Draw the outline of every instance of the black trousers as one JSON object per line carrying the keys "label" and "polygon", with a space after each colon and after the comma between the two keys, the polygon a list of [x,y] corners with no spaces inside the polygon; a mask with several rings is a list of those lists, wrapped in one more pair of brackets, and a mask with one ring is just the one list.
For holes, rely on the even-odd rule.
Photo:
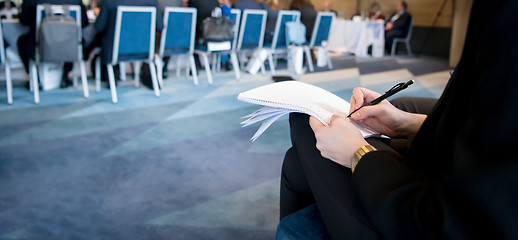
{"label": "black trousers", "polygon": [[[350,184],[351,170],[321,156],[316,146],[316,142],[313,131],[309,125],[309,115],[293,113],[290,116],[290,126],[292,146],[286,153],[282,168],[280,198],[280,219],[288,215],[314,203],[317,205],[330,236],[334,239],[378,239],[377,233],[358,221],[349,213],[348,206],[350,195],[349,182]],[[436,99],[413,98],[402,98],[392,101],[395,106],[406,111],[425,114],[430,112],[436,103]],[[366,140],[372,145],[381,150],[397,151],[390,146],[390,142],[382,139],[370,138]]]}

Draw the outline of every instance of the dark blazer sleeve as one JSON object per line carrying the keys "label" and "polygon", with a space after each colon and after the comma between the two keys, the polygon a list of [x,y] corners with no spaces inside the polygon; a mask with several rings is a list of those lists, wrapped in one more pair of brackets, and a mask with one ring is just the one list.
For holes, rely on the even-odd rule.
{"label": "dark blazer sleeve", "polygon": [[19,15],[19,20],[21,24],[26,25],[31,25],[35,24],[36,10],[36,4],[37,4],[35,0],[24,0],[21,7],[22,8],[21,12]]}
{"label": "dark blazer sleeve", "polygon": [[518,15],[508,9],[518,9],[518,1],[505,1],[498,5],[489,0],[474,0],[462,58],[435,109],[427,118],[410,147],[407,161],[403,163],[397,157],[381,151],[369,153],[361,159],[351,179],[352,199],[351,210],[354,216],[380,233],[384,239],[514,239],[518,233],[518,186],[518,150],[518,100],[515,96],[518,89],[518,69],[514,67],[517,63],[518,48],[510,48],[518,39],[518,31],[504,31],[518,22]]}
{"label": "dark blazer sleeve", "polygon": [[109,16],[110,18],[110,13],[109,9],[110,7],[111,1],[104,1],[103,4],[103,6],[101,7],[99,15],[96,20],[95,25],[97,32],[101,33],[106,31],[108,26]]}

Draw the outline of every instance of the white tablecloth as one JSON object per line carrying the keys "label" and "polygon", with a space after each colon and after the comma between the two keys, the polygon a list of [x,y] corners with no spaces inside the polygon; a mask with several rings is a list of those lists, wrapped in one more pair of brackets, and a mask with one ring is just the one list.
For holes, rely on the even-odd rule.
{"label": "white tablecloth", "polygon": [[373,45],[373,51],[372,53],[373,57],[382,57],[384,52],[384,24],[380,22],[364,21],[356,21],[337,19],[332,24],[329,40],[329,50],[332,51],[344,53],[352,53],[359,57],[368,57],[367,50],[368,46]]}

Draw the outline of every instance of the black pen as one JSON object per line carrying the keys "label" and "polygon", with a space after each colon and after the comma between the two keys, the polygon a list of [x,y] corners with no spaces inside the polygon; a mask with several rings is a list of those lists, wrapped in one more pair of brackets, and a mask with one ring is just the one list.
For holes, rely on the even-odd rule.
{"label": "black pen", "polygon": [[402,90],[406,88],[410,85],[414,83],[414,80],[409,80],[408,82],[404,83],[399,83],[386,92],[381,96],[375,99],[369,103],[358,108],[348,115],[347,118],[351,117],[352,113],[353,114],[360,109],[365,106],[370,106],[375,105],[381,102],[387,98]]}

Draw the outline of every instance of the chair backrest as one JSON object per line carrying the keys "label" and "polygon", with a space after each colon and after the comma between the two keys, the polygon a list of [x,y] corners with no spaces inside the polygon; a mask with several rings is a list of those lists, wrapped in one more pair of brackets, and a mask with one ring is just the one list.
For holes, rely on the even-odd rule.
{"label": "chair backrest", "polygon": [[[78,5],[68,5],[70,16],[76,20],[78,26],[80,30],[82,26],[82,20],[81,7]],[[46,13],[45,12],[45,8],[44,4],[39,4],[37,5],[36,18],[36,29],[39,29],[42,19],[45,18]],[[65,5],[51,5],[52,12],[55,14],[62,14],[64,13],[63,6]],[[36,33],[36,40],[38,40],[39,34],[37,30]],[[80,40],[82,38],[81,31],[79,31],[80,36]]]}
{"label": "chair backrest", "polygon": [[[40,26],[42,21],[46,14],[45,11],[45,4],[38,4],[36,11],[36,43],[38,43],[40,38],[39,33]],[[82,29],[82,20],[81,7],[78,5],[67,5],[69,9],[69,13],[71,17],[75,19],[76,23],[77,23],[78,29]],[[51,5],[52,12],[57,15],[58,14],[64,14],[64,9],[62,8],[66,5]],[[82,31],[78,31],[78,53],[81,58],[83,53],[82,50]],[[36,51],[36,59],[40,58],[39,57],[39,51]],[[36,44],[35,48],[38,48],[38,44]]]}
{"label": "chair backrest", "polygon": [[114,39],[113,55],[111,63],[114,64],[125,61],[146,60],[150,61],[154,58],[156,19],[156,7],[138,6],[119,6],[118,5]]}
{"label": "chair backrest", "polygon": [[237,50],[247,49],[261,48],[263,45],[267,15],[267,10],[257,10],[247,9],[243,11],[243,15],[241,24],[237,47]]}
{"label": "chair backrest", "polygon": [[413,19],[411,16],[411,22],[410,20],[409,28],[407,34],[406,38],[405,36],[405,41],[410,41],[411,35],[412,35],[413,25]]}
{"label": "chair backrest", "polygon": [[334,17],[335,19],[335,14],[332,12],[318,12],[313,29],[309,46],[311,48],[317,46],[317,47],[322,45],[322,41],[327,41],[329,37],[331,27]]}
{"label": "chair backrest", "polygon": [[196,25],[197,13],[197,8],[173,7],[166,7],[164,13],[164,28],[161,35],[159,54],[160,58],[167,56],[178,54],[193,53],[194,49]]}
{"label": "chair backrest", "polygon": [[232,49],[235,50],[237,45],[237,41],[239,30],[241,18],[242,11],[239,9],[231,9],[231,14],[229,18],[233,23],[234,24],[233,27],[234,37],[232,43]]}
{"label": "chair backrest", "polygon": [[287,47],[286,36],[285,26],[286,22],[295,21],[300,21],[300,12],[295,10],[281,10],[278,15],[276,23],[275,30],[272,43],[272,49],[281,48],[285,48]]}

